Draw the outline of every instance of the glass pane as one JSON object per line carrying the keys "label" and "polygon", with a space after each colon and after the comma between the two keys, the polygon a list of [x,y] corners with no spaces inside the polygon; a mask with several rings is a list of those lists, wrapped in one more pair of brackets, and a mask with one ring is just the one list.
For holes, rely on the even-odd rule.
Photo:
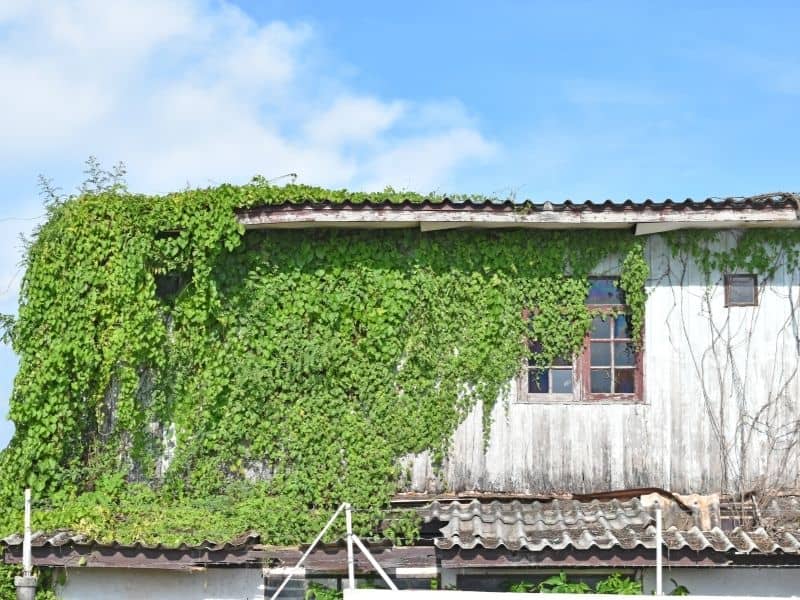
{"label": "glass pane", "polygon": [[614,362],[615,366],[635,366],[635,350],[633,344],[625,342],[618,342],[614,344]]}
{"label": "glass pane", "polygon": [[552,364],[555,366],[567,366],[571,367],[572,363],[571,359],[566,358],[562,357],[557,357],[553,360]]}
{"label": "glass pane", "polygon": [[549,391],[548,380],[548,369],[537,369],[529,369],[528,374],[528,392],[533,394],[540,393],[546,393]]}
{"label": "glass pane", "polygon": [[630,315],[617,315],[614,320],[614,337],[619,338],[631,338]]}
{"label": "glass pane", "polygon": [[615,285],[616,281],[614,278],[599,278],[590,280],[590,288],[587,300],[587,304],[623,304],[624,302],[621,290]]}
{"label": "glass pane", "polygon": [[591,342],[591,349],[590,366],[611,366],[611,343],[607,342]]}
{"label": "glass pane", "polygon": [[756,290],[754,278],[749,276],[729,276],[729,286],[728,299],[730,304],[740,304],[755,305]]}
{"label": "glass pane", "polygon": [[609,318],[605,318],[600,316],[596,316],[592,319],[591,334],[590,332],[591,338],[609,339],[611,330]]}
{"label": "glass pane", "polygon": [[590,379],[590,391],[593,393],[611,393],[611,369],[592,369]]}
{"label": "glass pane", "polygon": [[556,393],[568,393],[572,392],[572,369],[551,369],[552,392]]}
{"label": "glass pane", "polygon": [[616,393],[623,393],[630,394],[635,393],[635,369],[619,369],[615,371],[615,383],[614,387]]}

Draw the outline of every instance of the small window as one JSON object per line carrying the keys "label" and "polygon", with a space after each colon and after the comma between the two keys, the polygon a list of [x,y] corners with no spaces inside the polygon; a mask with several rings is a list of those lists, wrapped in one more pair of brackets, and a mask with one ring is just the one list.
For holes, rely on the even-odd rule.
{"label": "small window", "polygon": [[756,306],[758,302],[758,296],[757,289],[758,285],[757,276],[752,274],[730,274],[725,276],[724,280],[725,286],[725,306]]}
{"label": "small window", "polygon": [[530,344],[530,349],[533,356],[528,359],[527,376],[527,394],[573,394],[573,368],[572,361],[566,358],[555,358],[550,365],[536,358],[542,354],[542,348],[540,343],[533,340]]}

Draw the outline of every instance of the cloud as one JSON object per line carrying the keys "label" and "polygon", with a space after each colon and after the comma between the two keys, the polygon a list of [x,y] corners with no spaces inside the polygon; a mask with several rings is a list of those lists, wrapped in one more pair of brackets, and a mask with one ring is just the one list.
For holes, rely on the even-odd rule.
{"label": "cloud", "polygon": [[73,0],[60,3],[38,2],[0,7],[0,79],[11,93],[0,96],[0,127],[4,140],[0,153],[0,170],[35,163],[40,170],[63,157],[99,156],[107,162],[122,160],[128,164],[132,188],[150,192],[163,192],[190,184],[200,186],[223,181],[245,181],[255,174],[272,176],[291,171],[300,174],[300,182],[366,188],[403,184],[421,191],[450,184],[457,170],[492,157],[497,146],[485,138],[461,104],[450,99],[381,98],[356,88],[351,82],[330,76],[340,71],[320,48],[319,37],[308,24],[280,22],[258,23],[238,8],[224,2],[132,0],[111,3],[97,0]]}

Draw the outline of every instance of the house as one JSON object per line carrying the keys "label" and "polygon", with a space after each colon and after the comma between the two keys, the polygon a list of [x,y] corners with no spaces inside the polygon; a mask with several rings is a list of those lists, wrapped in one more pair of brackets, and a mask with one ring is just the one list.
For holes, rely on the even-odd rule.
{"label": "house", "polygon": [[[629,297],[623,255],[613,253],[594,261],[579,304],[588,308],[588,320],[565,304],[560,317],[581,332],[582,340],[555,345],[537,329],[540,306],[519,306],[520,317],[531,324],[526,357],[493,404],[480,401],[467,405],[440,459],[434,448],[398,457],[403,467],[392,509],[416,512],[422,520],[421,537],[414,545],[402,547],[376,542],[370,547],[385,569],[406,587],[429,587],[432,578],[442,587],[499,591],[522,579],[534,583],[559,570],[591,583],[616,570],[639,579],[648,594],[655,586],[656,508],[663,512],[666,577],[698,594],[792,595],[796,590],[800,559],[800,198],[788,193],[757,197],[634,203],[513,203],[442,200],[435,202],[305,202],[258,204],[236,210],[236,218],[248,233],[285,230],[283,240],[315,230],[367,230],[391,237],[401,230],[418,231],[420,236],[460,236],[477,232],[535,240],[561,232],[587,239],[617,232],[637,248],[645,266],[642,295]],[[67,570],[63,598],[88,598],[100,588],[119,597],[141,597],[174,584],[175,597],[262,598],[300,557],[300,548],[263,545],[257,531],[237,539],[174,547],[106,543],[74,532],[47,532],[34,539],[34,563]],[[311,554],[298,580],[341,585],[347,569],[343,546],[330,544]],[[5,562],[20,562],[21,537],[5,538]],[[367,577],[373,569],[361,556],[356,569]],[[470,385],[455,393],[470,396]]]}

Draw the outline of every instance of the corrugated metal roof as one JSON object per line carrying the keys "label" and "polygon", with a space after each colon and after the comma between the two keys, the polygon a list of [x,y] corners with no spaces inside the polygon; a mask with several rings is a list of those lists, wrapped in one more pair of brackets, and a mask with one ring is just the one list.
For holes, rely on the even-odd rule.
{"label": "corrugated metal roof", "polygon": [[[775,497],[757,512],[751,503],[721,503],[718,496],[676,495],[670,498],[656,492],[630,499],[610,499],[585,501],[573,499],[490,501],[475,499],[469,502],[454,500],[433,501],[418,510],[426,523],[444,522],[434,542],[439,549],[503,548],[514,551],[618,549],[655,548],[655,508],[657,504],[662,507],[665,545],[670,550],[713,550],[719,552],[745,554],[800,554],[800,496]],[[56,549],[67,546],[141,550],[228,551],[260,545],[260,535],[252,530],[225,542],[205,540],[196,544],[167,545],[96,540],[81,534],[63,530],[51,534],[33,533],[32,547]],[[24,537],[15,534],[0,540],[0,544],[9,547],[21,547]],[[749,525],[755,517],[759,520],[757,526]]]}
{"label": "corrugated metal roof", "polygon": [[348,201],[340,202],[312,200],[268,205],[257,205],[251,208],[237,211],[239,215],[256,214],[265,211],[274,212],[307,209],[374,209],[378,208],[391,210],[410,209],[504,211],[621,211],[670,210],[738,209],[799,208],[800,195],[786,192],[773,193],[742,197],[710,197],[703,200],[686,199],[677,201],[670,199],[655,201],[649,198],[642,201],[627,199],[623,201],[590,201],[576,202],[568,199],[560,202],[545,202],[502,200],[488,198],[480,200],[442,197],[441,199],[417,201],[408,200],[399,202],[386,200],[375,202],[356,202]]}
{"label": "corrugated metal roof", "polygon": [[689,513],[670,500],[645,496],[640,499],[581,502],[576,500],[489,502],[474,501],[464,504],[457,502],[433,502],[421,511],[426,522],[441,521],[446,522],[434,544],[441,549],[504,548],[510,550],[614,549],[655,548],[655,501],[659,502],[664,513],[664,543],[669,550],[689,549],[698,551],[710,548],[718,552],[753,553],[769,554],[778,553],[800,554],[800,503],[796,498],[776,500],[762,512],[763,518],[773,523],[786,523],[789,528],[771,527],[769,533],[764,527],[724,529],[719,502],[705,497],[682,497],[690,509]]}
{"label": "corrugated metal roof", "polygon": [[[148,544],[140,542],[124,543],[114,540],[106,542],[94,539],[84,535],[65,530],[47,534],[40,532],[32,533],[32,547],[37,548],[49,547],[54,548],[65,546],[87,546],[118,549],[125,548],[148,550],[206,550],[212,552],[236,549],[254,545],[260,543],[260,535],[255,532],[248,532],[225,542],[217,542],[205,540],[196,544],[165,545],[160,543],[156,544]],[[0,544],[7,546],[20,546],[23,542],[23,536],[19,534],[14,534],[0,540]]]}

